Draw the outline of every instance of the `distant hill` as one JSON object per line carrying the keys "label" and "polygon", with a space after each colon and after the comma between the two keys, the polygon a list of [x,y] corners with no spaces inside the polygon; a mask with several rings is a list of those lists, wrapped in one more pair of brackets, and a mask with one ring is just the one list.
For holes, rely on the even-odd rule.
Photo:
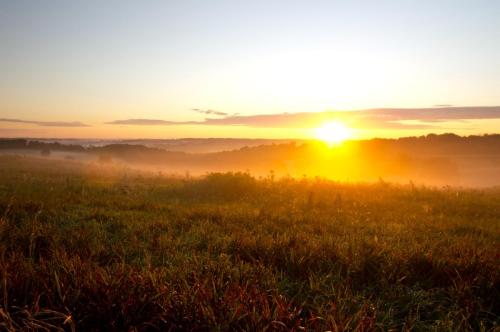
{"label": "distant hill", "polygon": [[[247,171],[257,175],[267,175],[271,173],[280,176],[318,176],[350,181],[372,181],[382,179],[392,181],[413,181],[431,184],[444,184],[474,186],[500,185],[500,135],[491,135],[462,137],[452,134],[437,135],[432,134],[425,136],[394,139],[377,139],[354,141],[349,141],[340,146],[330,148],[319,142],[314,141],[286,142],[266,141],[260,145],[243,147],[229,151],[201,153],[175,152],[156,147],[119,143],[100,146],[85,146],[74,144],[62,144],[58,142],[44,142],[20,139],[0,139],[0,151],[37,151],[48,150],[83,155],[88,160],[114,161],[148,169],[182,173],[189,172],[194,175],[210,172]],[[200,145],[220,144],[219,140],[209,140],[205,142],[197,140]]]}
{"label": "distant hill", "polygon": [[250,147],[271,144],[278,144],[294,142],[302,142],[305,140],[289,139],[250,139],[228,138],[193,138],[171,139],[116,139],[112,140],[102,139],[48,139],[28,138],[21,140],[28,142],[57,143],[66,146],[70,146],[79,145],[86,148],[95,147],[100,147],[115,144],[140,145],[151,148],[157,148],[177,152],[204,153],[226,151],[234,150],[244,147]]}

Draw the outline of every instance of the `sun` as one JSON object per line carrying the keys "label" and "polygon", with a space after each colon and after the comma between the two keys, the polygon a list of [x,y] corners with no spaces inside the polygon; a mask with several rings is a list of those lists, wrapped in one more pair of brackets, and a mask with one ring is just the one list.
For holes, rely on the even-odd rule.
{"label": "sun", "polygon": [[315,134],[317,139],[322,141],[326,143],[331,146],[340,144],[346,140],[352,137],[352,130],[343,123],[339,121],[330,121],[322,124],[322,126],[317,128]]}

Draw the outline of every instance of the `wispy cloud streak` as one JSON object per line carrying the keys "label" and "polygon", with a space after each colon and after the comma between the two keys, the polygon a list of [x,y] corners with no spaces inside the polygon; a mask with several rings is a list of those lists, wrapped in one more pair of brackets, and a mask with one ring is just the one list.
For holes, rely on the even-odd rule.
{"label": "wispy cloud streak", "polygon": [[[173,121],[154,119],[133,119],[112,121],[106,124],[137,125],[205,125],[262,127],[275,128],[304,128],[316,126],[325,121],[336,119],[342,120],[359,127],[391,129],[417,129],[436,128],[440,122],[486,119],[500,119],[500,106],[492,107],[444,107],[422,108],[384,108],[353,111],[331,111],[308,113],[296,113],[245,115],[227,115],[221,118],[209,118],[199,121]],[[415,123],[409,123],[405,121],[412,121]]]}
{"label": "wispy cloud streak", "polygon": [[225,116],[229,116],[229,113],[227,113],[215,110],[207,109],[207,110],[195,108],[192,109],[192,111],[203,114],[208,115]]}
{"label": "wispy cloud streak", "polygon": [[73,122],[55,121],[40,121],[26,120],[7,118],[0,118],[0,122],[20,123],[25,124],[32,124],[40,126],[49,127],[90,127],[90,126],[81,122],[76,122],[78,121]]}
{"label": "wispy cloud streak", "polygon": [[175,121],[171,121],[156,119],[127,119],[123,120],[118,120],[107,122],[105,122],[105,124],[116,125],[134,125],[149,126],[168,125],[172,125],[195,124],[201,124],[201,122],[192,121],[182,122]]}

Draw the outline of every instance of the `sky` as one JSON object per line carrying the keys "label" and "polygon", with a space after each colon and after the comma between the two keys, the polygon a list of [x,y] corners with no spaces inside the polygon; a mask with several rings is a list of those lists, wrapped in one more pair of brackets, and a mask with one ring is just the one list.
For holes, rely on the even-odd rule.
{"label": "sky", "polygon": [[[364,1],[242,1],[236,0],[184,1],[50,1],[0,0],[0,137],[131,138],[230,137],[306,138],[314,135],[314,128],[326,121],[342,119],[360,137],[393,137],[448,132],[466,135],[498,132],[500,128],[500,108],[490,107],[500,105],[500,0]],[[427,111],[434,107],[432,117]]]}

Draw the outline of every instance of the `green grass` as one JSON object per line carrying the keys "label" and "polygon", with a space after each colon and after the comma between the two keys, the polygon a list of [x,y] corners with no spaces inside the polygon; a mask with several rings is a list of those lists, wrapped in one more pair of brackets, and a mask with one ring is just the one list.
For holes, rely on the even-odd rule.
{"label": "green grass", "polygon": [[198,331],[303,330],[360,331],[383,330],[448,331],[463,330],[496,331],[500,326],[500,190],[461,190],[450,188],[434,189],[410,185],[400,186],[380,182],[376,184],[345,184],[317,179],[256,179],[246,174],[212,174],[200,179],[185,179],[68,162],[0,156],[0,329],[129,330],[193,330]]}

